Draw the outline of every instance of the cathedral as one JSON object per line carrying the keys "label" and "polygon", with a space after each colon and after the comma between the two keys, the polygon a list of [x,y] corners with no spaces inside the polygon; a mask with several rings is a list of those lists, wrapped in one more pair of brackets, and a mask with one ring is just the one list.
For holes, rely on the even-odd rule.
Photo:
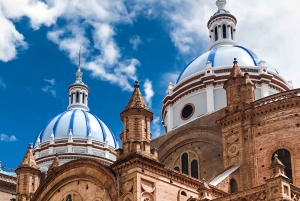
{"label": "cathedral", "polygon": [[119,136],[123,144],[119,145],[108,125],[91,112],[88,106],[89,86],[83,82],[83,74],[79,63],[75,82],[69,86],[69,105],[67,110],[52,118],[38,134],[33,144],[29,144],[28,150],[13,175],[0,169],[0,201],[203,201],[211,200],[218,201],[259,201],[300,200],[300,158],[297,154],[300,149],[300,89],[294,89],[290,82],[286,81],[268,62],[261,60],[253,51],[235,43],[237,19],[225,8],[227,0],[216,0],[218,10],[210,18],[207,23],[210,45],[208,51],[191,61],[178,76],[177,82],[168,84],[162,108],[162,123],[166,132],[153,140],[149,123],[153,120],[153,114],[145,102],[139,88],[141,83],[135,81],[132,95],[119,117],[123,123],[123,131]]}

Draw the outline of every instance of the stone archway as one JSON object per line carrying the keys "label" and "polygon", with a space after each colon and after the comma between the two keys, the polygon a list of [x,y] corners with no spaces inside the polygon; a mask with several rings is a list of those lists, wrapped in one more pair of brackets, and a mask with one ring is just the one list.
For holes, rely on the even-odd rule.
{"label": "stone archway", "polygon": [[111,169],[107,166],[105,166],[96,161],[92,159],[78,159],[65,164],[59,167],[49,174],[46,179],[42,184],[37,190],[34,195],[32,201],[58,201],[63,200],[66,194],[71,193],[78,195],[76,201],[92,201],[96,199],[108,201],[114,201],[118,199],[117,190],[117,183],[114,175]]}

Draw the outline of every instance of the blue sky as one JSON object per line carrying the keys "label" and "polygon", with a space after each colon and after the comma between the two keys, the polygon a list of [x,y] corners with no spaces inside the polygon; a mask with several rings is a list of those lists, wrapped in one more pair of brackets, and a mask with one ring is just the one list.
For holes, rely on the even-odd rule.
{"label": "blue sky", "polygon": [[[89,104],[92,113],[96,115],[108,125],[117,137],[122,132],[122,124],[119,115],[126,105],[130,97],[133,84],[136,78],[140,81],[141,89],[147,102],[154,114],[154,121],[152,125],[152,132],[155,137],[165,132],[160,124],[161,120],[160,112],[167,85],[170,81],[174,82],[181,71],[189,61],[206,51],[209,46],[206,26],[207,20],[216,10],[215,1],[193,0],[172,0],[165,2],[154,0],[139,0],[121,1],[97,0],[85,1],[47,0],[43,1],[35,0],[0,0],[0,23],[2,27],[0,31],[0,133],[1,137],[0,146],[0,160],[5,166],[16,168],[22,159],[27,148],[27,144],[34,141],[38,133],[49,120],[66,109],[68,105],[68,87],[75,79],[77,53],[82,46],[82,55],[83,81],[90,87]],[[265,60],[273,65],[286,78],[293,81],[295,87],[299,87],[300,82],[296,71],[300,60],[297,56],[300,49],[300,40],[297,35],[284,31],[293,29],[298,34],[300,28],[293,25],[292,21],[300,18],[296,9],[299,3],[295,0],[289,0],[283,4],[279,2],[270,4],[256,0],[237,4],[233,1],[228,0],[227,9],[238,18],[237,35],[237,41],[242,45],[251,49]]]}

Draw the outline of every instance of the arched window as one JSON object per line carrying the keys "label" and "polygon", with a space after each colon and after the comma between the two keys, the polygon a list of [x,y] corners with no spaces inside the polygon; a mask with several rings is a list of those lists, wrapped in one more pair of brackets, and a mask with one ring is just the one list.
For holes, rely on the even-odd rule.
{"label": "arched window", "polygon": [[198,161],[197,160],[193,160],[191,163],[191,176],[198,179],[199,178],[198,171]]}
{"label": "arched window", "polygon": [[84,105],[85,95],[86,94],[83,94],[82,97],[82,102]]}
{"label": "arched window", "polygon": [[224,23],[222,27],[223,33],[223,38],[227,38],[226,31],[226,25]]}
{"label": "arched window", "polygon": [[276,154],[278,155],[278,159],[284,164],[285,168],[285,172],[286,176],[290,178],[292,181],[292,174],[291,157],[289,151],[285,149],[280,149],[276,151],[275,151],[272,156],[272,160],[274,159],[274,155]]}
{"label": "arched window", "polygon": [[175,168],[174,166],[174,170],[179,171],[180,171],[180,169],[177,165]]}
{"label": "arched window", "polygon": [[217,25],[214,30],[215,34],[215,41],[219,40],[218,39],[218,30]]}
{"label": "arched window", "polygon": [[231,26],[231,38],[233,41],[233,28]]}
{"label": "arched window", "polygon": [[72,199],[71,195],[68,195],[66,199],[66,201],[72,201]]}
{"label": "arched window", "polygon": [[230,193],[234,193],[238,192],[238,187],[237,183],[235,179],[231,179],[230,182]]}
{"label": "arched window", "polygon": [[189,175],[188,166],[188,154],[186,153],[185,152],[182,156],[182,161],[181,159],[182,163],[182,173]]}
{"label": "arched window", "polygon": [[73,102],[73,92],[71,95],[71,105]]}
{"label": "arched window", "polygon": [[76,92],[76,103],[80,102],[79,101],[79,92]]}

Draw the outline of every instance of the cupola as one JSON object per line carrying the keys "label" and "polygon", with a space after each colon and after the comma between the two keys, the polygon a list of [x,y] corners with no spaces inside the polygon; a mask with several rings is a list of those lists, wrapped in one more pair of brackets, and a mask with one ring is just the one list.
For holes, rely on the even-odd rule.
{"label": "cupola", "polygon": [[80,59],[80,54],[79,52],[79,56],[78,69],[76,73],[75,72],[76,78],[75,83],[71,84],[69,88],[69,104],[68,109],[79,109],[87,111],[89,111],[88,104],[88,97],[89,89],[87,85],[83,83],[82,78],[83,73],[81,72]]}
{"label": "cupola", "polygon": [[207,24],[208,30],[209,28],[210,45],[209,50],[218,45],[236,45],[235,38],[235,33],[237,21],[235,17],[228,11],[225,8],[227,1],[225,0],[217,0],[216,3],[218,10],[210,19]]}

